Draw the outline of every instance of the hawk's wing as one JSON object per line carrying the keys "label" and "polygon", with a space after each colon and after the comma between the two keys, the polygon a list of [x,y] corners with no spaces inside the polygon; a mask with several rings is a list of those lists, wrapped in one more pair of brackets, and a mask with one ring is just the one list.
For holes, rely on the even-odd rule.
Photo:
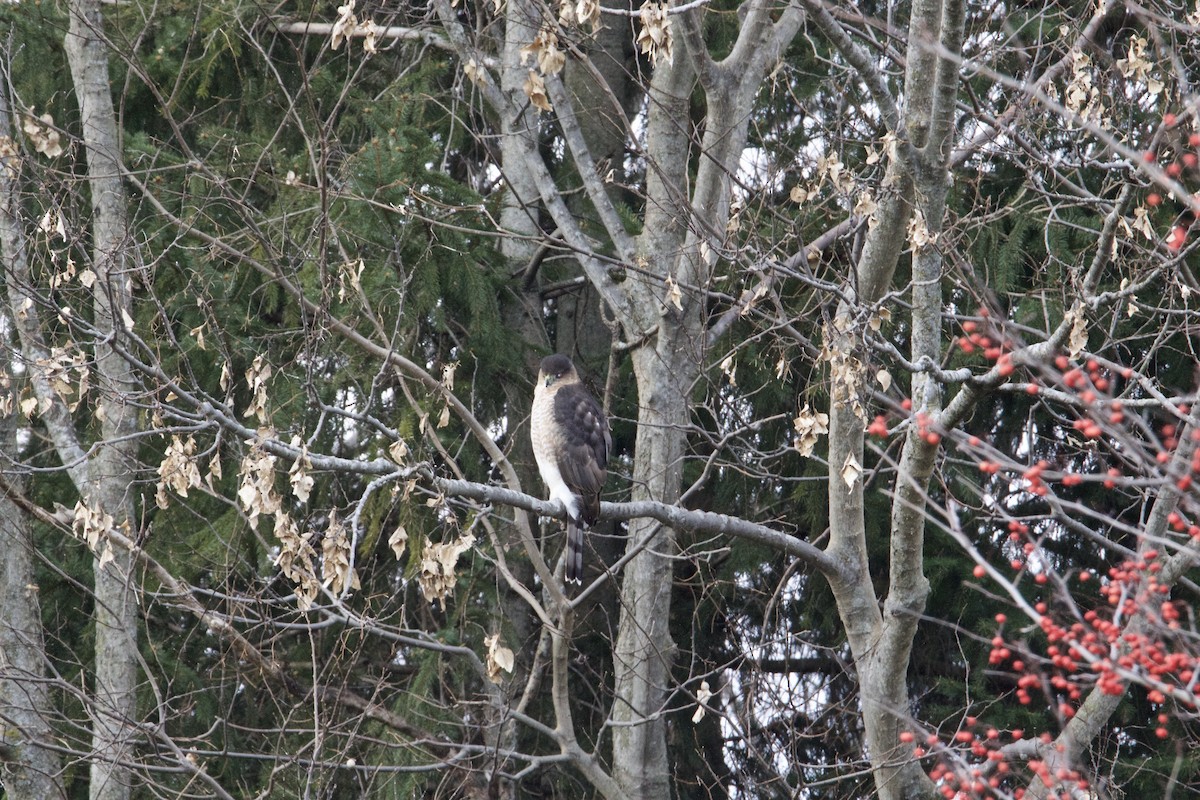
{"label": "hawk's wing", "polygon": [[588,525],[594,524],[599,513],[599,493],[605,481],[608,454],[611,447],[611,438],[607,421],[599,404],[580,383],[573,383],[560,388],[554,399],[554,418],[560,435],[557,456],[557,463],[562,476],[569,489],[581,497],[581,516]]}

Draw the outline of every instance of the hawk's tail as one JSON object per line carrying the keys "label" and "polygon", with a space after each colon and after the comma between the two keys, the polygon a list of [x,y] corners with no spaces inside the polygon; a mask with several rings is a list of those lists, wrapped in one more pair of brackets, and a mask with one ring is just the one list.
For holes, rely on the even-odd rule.
{"label": "hawk's tail", "polygon": [[584,548],[584,529],[573,520],[568,520],[566,528],[567,532],[565,576],[566,582],[577,584],[582,583]]}

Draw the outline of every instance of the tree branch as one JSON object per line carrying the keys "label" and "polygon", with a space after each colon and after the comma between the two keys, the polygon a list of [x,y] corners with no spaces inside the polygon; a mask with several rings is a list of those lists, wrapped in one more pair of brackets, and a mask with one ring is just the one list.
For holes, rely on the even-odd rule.
{"label": "tree branch", "polygon": [[[683,529],[709,535],[728,535],[769,546],[794,557],[827,575],[841,576],[841,567],[837,561],[815,546],[784,532],[737,517],[712,512],[686,509],[649,500],[621,503],[601,502],[601,519],[622,520],[650,518],[676,529]],[[501,487],[459,480],[432,478],[432,484],[446,495],[519,508],[544,516],[565,519],[565,512],[560,503],[547,501]]]}

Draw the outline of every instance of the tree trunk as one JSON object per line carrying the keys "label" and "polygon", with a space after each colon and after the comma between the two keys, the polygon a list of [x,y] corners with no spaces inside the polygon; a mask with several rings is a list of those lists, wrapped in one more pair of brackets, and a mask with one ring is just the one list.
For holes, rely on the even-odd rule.
{"label": "tree trunk", "polygon": [[[762,77],[797,31],[801,16],[793,9],[773,21],[762,4],[747,14],[734,49],[723,62],[712,61],[702,29],[701,11],[686,11],[680,24],[688,53],[657,67],[652,81],[646,150],[649,161],[644,231],[638,242],[638,253],[657,282],[634,296],[634,319],[625,321],[627,338],[655,330],[652,343],[632,350],[639,408],[632,497],[673,504],[679,501],[694,385],[704,366],[706,340],[704,287],[709,286],[711,265],[702,254],[702,241],[721,248],[729,220],[732,182],[746,143],[749,115],[744,113],[760,90]],[[670,780],[664,711],[674,650],[669,627],[674,559],[678,550],[675,532],[652,520],[640,519],[629,524],[629,547],[639,551],[626,567],[622,585],[622,610],[615,653],[614,772],[620,786],[630,798],[663,798],[669,795]],[[699,165],[693,181],[688,173],[691,92],[697,80],[704,90],[707,107]]]}
{"label": "tree trunk", "polygon": [[[629,25],[605,23],[586,40],[587,63],[573,59],[568,60],[563,71],[563,82],[575,110],[605,109],[603,113],[581,113],[576,115],[581,135],[599,175],[605,179],[607,201],[620,202],[622,191],[617,188],[622,183],[628,131],[625,121],[636,114],[637,104],[645,96],[632,71],[634,38]],[[570,355],[578,363],[596,367],[604,364],[611,348],[613,337],[597,294],[586,283],[575,290],[561,294],[556,300],[556,351]],[[578,220],[594,220],[599,216],[586,192],[572,192],[565,200]],[[613,182],[606,181],[610,171],[616,176]],[[572,163],[572,169],[584,166]]]}
{"label": "tree trunk", "polygon": [[[0,781],[9,800],[43,800],[66,797],[60,781],[61,765],[57,752],[43,746],[52,741],[53,733],[50,723],[52,707],[48,689],[44,643],[33,558],[34,548],[28,516],[5,494],[0,493],[0,618]],[[15,413],[0,415],[0,453],[5,454],[4,467],[9,465],[8,456],[17,453]],[[25,479],[14,470],[2,469],[5,491],[23,491]]]}
{"label": "tree trunk", "polygon": [[[669,777],[663,709],[673,654],[669,623],[675,534],[654,520],[637,519],[628,526],[628,548],[643,548],[625,567],[621,587],[621,612],[614,654],[615,690],[613,741],[613,775],[630,800],[669,797]],[[687,313],[694,316],[692,327],[699,332],[698,300],[690,297],[682,313],[672,307],[660,317],[650,310],[663,308],[658,297],[645,295],[634,298],[641,317],[627,328],[626,336],[636,336],[630,328],[660,325],[657,337],[632,353],[639,408],[632,486],[632,500],[652,499],[671,504],[677,500],[681,491],[682,457],[689,411],[688,394],[699,365],[697,353],[673,351]],[[674,275],[691,212],[686,201],[688,150],[688,100],[695,78],[688,59],[676,58],[674,63],[656,68],[652,84],[646,149],[655,156],[648,173],[648,198],[644,231],[638,242],[639,252],[655,275]]]}
{"label": "tree trunk", "polygon": [[[0,610],[0,781],[11,800],[37,800],[66,797],[61,781],[61,760],[56,752],[41,745],[52,740],[52,707],[47,681],[46,656],[33,555],[35,551],[29,519],[6,492],[24,493],[28,477],[16,468],[17,442],[17,417],[14,411],[0,414],[0,476],[5,484],[0,494]],[[0,262],[5,276],[27,273],[27,245],[17,214],[19,199],[17,182],[20,168],[19,156],[13,154],[0,162]],[[17,353],[13,320],[6,314],[0,314],[2,349],[8,354]],[[5,75],[0,87],[0,138],[6,139],[11,116]],[[12,379],[14,355],[3,364],[3,372]],[[17,390],[12,386],[9,400],[15,405]]]}
{"label": "tree trunk", "polygon": [[[130,277],[131,253],[117,124],[109,86],[108,67],[99,3],[92,0],[75,0],[70,3],[70,24],[65,47],[80,108],[93,216],[94,326],[109,336],[95,343],[102,436],[89,467],[89,484],[83,498],[88,508],[111,516],[114,528],[132,536],[132,483],[136,469],[136,408],[125,401],[137,390],[131,370],[111,345],[132,310]],[[126,551],[110,549],[101,541],[95,564],[95,697],[93,743],[94,755],[90,772],[90,800],[127,800],[130,790],[130,770],[120,763],[127,758],[136,714],[137,602],[132,582],[131,557]]]}
{"label": "tree trunk", "polygon": [[[614,706],[613,753],[614,777],[629,798],[666,798],[670,795],[664,708],[674,652],[669,626],[675,545],[674,532],[657,521],[642,518],[632,521],[628,529],[629,546],[643,548],[625,567],[621,590],[622,608],[614,656],[616,702]],[[688,391],[697,371],[691,358],[679,365],[664,359],[658,349],[640,348],[633,353],[641,411],[637,433],[632,500],[651,499],[670,504],[679,499],[686,425],[689,419]]]}
{"label": "tree trunk", "polygon": [[[888,592],[881,613],[869,570],[861,476],[848,481],[845,469],[852,462],[863,465],[865,420],[854,389],[836,380],[831,391],[829,446],[830,553],[846,564],[848,579],[830,580],[859,676],[866,752],[871,762],[879,799],[897,800],[932,796],[934,787],[907,746],[899,741],[909,713],[907,674],[919,618],[924,611],[930,585],[922,572],[927,490],[938,448],[914,425],[909,430],[900,460],[891,518]],[[934,38],[952,54],[961,48],[963,8],[956,0],[920,0],[914,4],[910,22],[902,122],[909,145],[890,163],[884,185],[893,189],[882,201],[856,267],[853,296],[861,308],[878,302],[891,285],[913,208],[918,208],[933,242],[914,247],[912,274],[912,360],[929,359],[936,364],[941,350],[941,255],[936,237],[942,231],[949,181],[947,167],[953,130],[953,111],[957,90],[957,69],[951,61],[938,58],[927,43]],[[923,374],[914,374],[910,393],[915,411],[935,416],[942,408],[941,386]],[[860,358],[862,331],[835,329],[829,341],[836,353]],[[849,320],[850,302],[840,304],[838,316]]]}
{"label": "tree trunk", "polygon": [[[527,375],[537,375],[537,365],[548,345],[543,323],[544,316],[536,277],[539,231],[536,216],[537,188],[521,166],[524,148],[537,139],[536,118],[531,108],[525,108],[513,115],[500,114],[500,163],[506,187],[500,207],[500,227],[509,234],[501,239],[500,248],[508,274],[516,276],[511,287],[512,301],[504,304],[505,325],[518,333],[525,344],[524,359]],[[519,752],[522,729],[511,724],[508,715],[520,700],[534,664],[540,630],[535,615],[522,594],[503,579],[498,581],[499,598],[492,619],[492,632],[518,654],[512,675],[504,684],[505,707],[492,707],[485,736],[489,747]],[[509,7],[516,12],[505,17],[501,82],[502,90],[509,95],[520,92],[528,70],[520,68],[520,48],[534,37],[535,6],[526,0],[514,0]],[[533,566],[524,551],[516,524],[502,524],[497,527],[498,547],[505,548],[507,569],[515,581],[528,588],[535,585]],[[518,429],[507,452],[524,491],[537,495],[542,489],[526,427]],[[508,411],[513,422],[526,426],[532,402],[532,384],[514,380],[503,387]],[[499,758],[490,777],[492,798],[514,798],[517,784],[505,775],[511,765]]]}

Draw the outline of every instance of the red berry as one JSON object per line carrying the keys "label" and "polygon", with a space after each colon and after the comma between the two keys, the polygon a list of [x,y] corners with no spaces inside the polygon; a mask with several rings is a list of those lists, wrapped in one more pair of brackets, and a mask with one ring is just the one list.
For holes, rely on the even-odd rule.
{"label": "red berry", "polygon": [[877,415],[871,424],[867,427],[867,434],[871,436],[886,437],[888,433],[886,418],[882,415]]}
{"label": "red berry", "polygon": [[1169,250],[1177,251],[1181,249],[1186,239],[1186,229],[1177,225],[1172,230],[1167,240],[1166,244]]}

